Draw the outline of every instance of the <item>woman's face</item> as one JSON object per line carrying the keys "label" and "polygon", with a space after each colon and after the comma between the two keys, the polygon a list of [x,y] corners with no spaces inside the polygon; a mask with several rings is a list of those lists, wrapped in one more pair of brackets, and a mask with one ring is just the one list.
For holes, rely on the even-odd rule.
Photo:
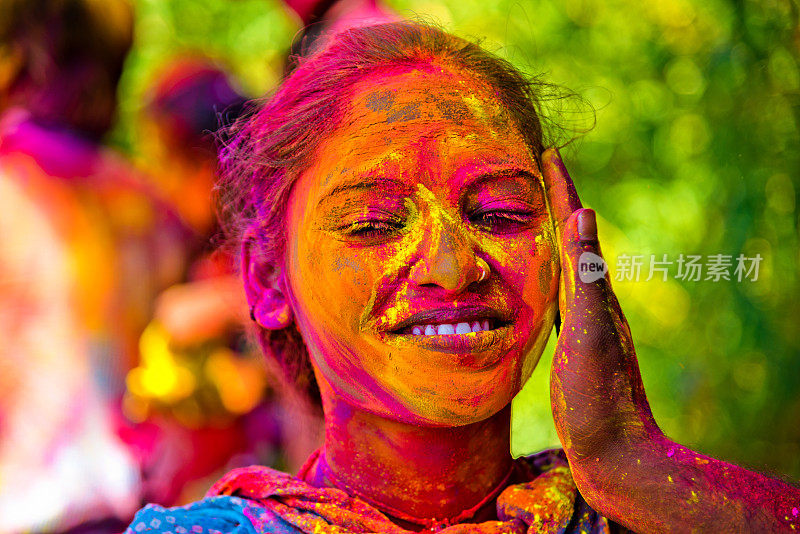
{"label": "woman's face", "polygon": [[462,425],[486,419],[507,405],[534,369],[552,327],[557,289],[557,257],[553,230],[537,163],[489,87],[466,75],[423,64],[414,70],[371,78],[356,85],[344,122],[322,143],[311,166],[298,178],[288,204],[285,284],[296,321],[307,346],[323,392],[330,392],[367,411],[417,425]]}

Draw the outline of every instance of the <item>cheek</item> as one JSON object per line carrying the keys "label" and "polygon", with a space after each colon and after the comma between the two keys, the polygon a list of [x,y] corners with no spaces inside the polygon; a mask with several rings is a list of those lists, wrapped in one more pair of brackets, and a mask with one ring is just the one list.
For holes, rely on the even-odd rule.
{"label": "cheek", "polygon": [[300,293],[296,293],[297,299],[306,310],[306,314],[311,322],[323,322],[340,337],[350,332],[354,333],[359,330],[363,310],[370,298],[373,275],[363,255],[349,251],[344,251],[337,247],[331,247],[327,239],[308,239],[299,250],[298,274]]}
{"label": "cheek", "polygon": [[557,280],[555,276],[557,271],[555,242],[551,232],[544,231],[526,233],[514,239],[499,240],[487,237],[480,238],[481,249],[486,252],[490,259],[492,269],[509,285],[513,288],[514,294],[523,301],[519,303],[538,310],[546,306],[548,301],[554,298],[557,290]]}
{"label": "cheek", "polygon": [[510,298],[515,299],[510,304],[520,311],[518,329],[515,334],[519,336],[518,345],[519,352],[516,357],[514,372],[519,373],[512,382],[516,388],[512,394],[516,393],[535,367],[544,348],[555,313],[555,304],[558,287],[556,256],[557,252],[552,232],[540,229],[503,241],[501,245],[495,242],[487,252],[495,251],[492,257],[497,274],[510,288]]}
{"label": "cheek", "polygon": [[530,329],[528,333],[528,347],[523,358],[520,387],[530,377],[545,347],[555,317],[558,286],[557,269],[557,250],[553,236],[551,232],[542,232],[536,236],[534,253],[528,256],[529,265],[523,287],[522,296],[524,307],[530,315],[527,323]]}
{"label": "cheek", "polygon": [[536,309],[541,309],[547,306],[548,302],[554,299],[558,288],[556,256],[557,252],[554,241],[550,233],[545,232],[537,235],[534,252],[529,258],[529,265],[525,276],[524,287],[522,294],[527,305]]}
{"label": "cheek", "polygon": [[[303,285],[306,290],[303,300],[314,318],[326,318],[329,328],[340,338],[359,335],[375,304],[381,284],[397,275],[393,265],[403,263],[400,259],[408,249],[408,243],[402,242],[391,246],[377,247],[350,247],[338,242],[317,231],[314,237],[306,240],[302,248],[306,250],[303,263]],[[405,299],[398,299],[402,304]]]}

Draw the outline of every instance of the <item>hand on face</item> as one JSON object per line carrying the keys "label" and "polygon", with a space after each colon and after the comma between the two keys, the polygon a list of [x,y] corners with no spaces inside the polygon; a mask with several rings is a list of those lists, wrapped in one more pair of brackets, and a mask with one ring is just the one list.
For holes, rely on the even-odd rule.
{"label": "hand on face", "polygon": [[[651,414],[641,379],[630,330],[611,286],[608,273],[593,282],[586,267],[592,259],[591,254],[602,257],[597,235],[595,214],[593,210],[583,209],[574,186],[557,151],[549,148],[542,156],[544,182],[556,226],[561,264],[559,287],[559,307],[562,323],[554,357],[551,378],[551,402],[557,432],[570,461],[576,480],[580,481],[582,466],[602,463],[612,454],[622,454],[630,444],[646,440],[659,431]],[[581,264],[584,268],[584,282],[581,278]]]}

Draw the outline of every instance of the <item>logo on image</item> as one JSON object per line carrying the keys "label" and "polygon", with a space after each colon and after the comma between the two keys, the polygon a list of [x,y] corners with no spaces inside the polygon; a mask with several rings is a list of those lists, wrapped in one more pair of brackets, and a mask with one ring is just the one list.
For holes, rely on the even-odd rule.
{"label": "logo on image", "polygon": [[598,255],[590,252],[583,252],[579,258],[578,265],[578,269],[580,280],[585,283],[591,283],[603,278],[608,271],[608,266],[604,259]]}

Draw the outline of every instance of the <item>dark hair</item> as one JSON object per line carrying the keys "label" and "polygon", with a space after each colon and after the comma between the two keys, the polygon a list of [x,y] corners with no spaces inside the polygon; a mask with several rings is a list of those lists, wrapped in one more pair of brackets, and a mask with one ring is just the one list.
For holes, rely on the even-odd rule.
{"label": "dark hair", "polygon": [[2,105],[21,105],[30,111],[35,118],[65,123],[92,137],[101,137],[111,125],[116,107],[116,89],[133,36],[133,12],[128,0],[108,0],[101,2],[85,0],[1,0],[0,5],[0,57],[6,54],[15,60],[9,62],[15,69],[0,89],[0,100],[7,99]]}
{"label": "dark hair", "polygon": [[[254,226],[260,247],[260,260],[278,270],[283,261],[285,242],[285,212],[289,195],[296,178],[310,163],[326,132],[334,130],[343,118],[351,88],[362,79],[384,69],[428,63],[453,67],[470,74],[494,88],[496,97],[505,108],[532,152],[538,156],[544,148],[540,101],[537,90],[548,85],[535,80],[528,80],[508,62],[484,50],[478,45],[421,22],[402,21],[348,29],[330,38],[325,47],[306,58],[301,58],[297,67],[273,94],[256,105],[232,126],[227,143],[220,149],[220,177],[218,195],[221,225],[229,244],[238,249],[245,231]],[[257,336],[268,358],[272,357],[279,365],[287,382],[317,398],[318,394],[305,345],[296,326],[274,332],[257,327]]]}

